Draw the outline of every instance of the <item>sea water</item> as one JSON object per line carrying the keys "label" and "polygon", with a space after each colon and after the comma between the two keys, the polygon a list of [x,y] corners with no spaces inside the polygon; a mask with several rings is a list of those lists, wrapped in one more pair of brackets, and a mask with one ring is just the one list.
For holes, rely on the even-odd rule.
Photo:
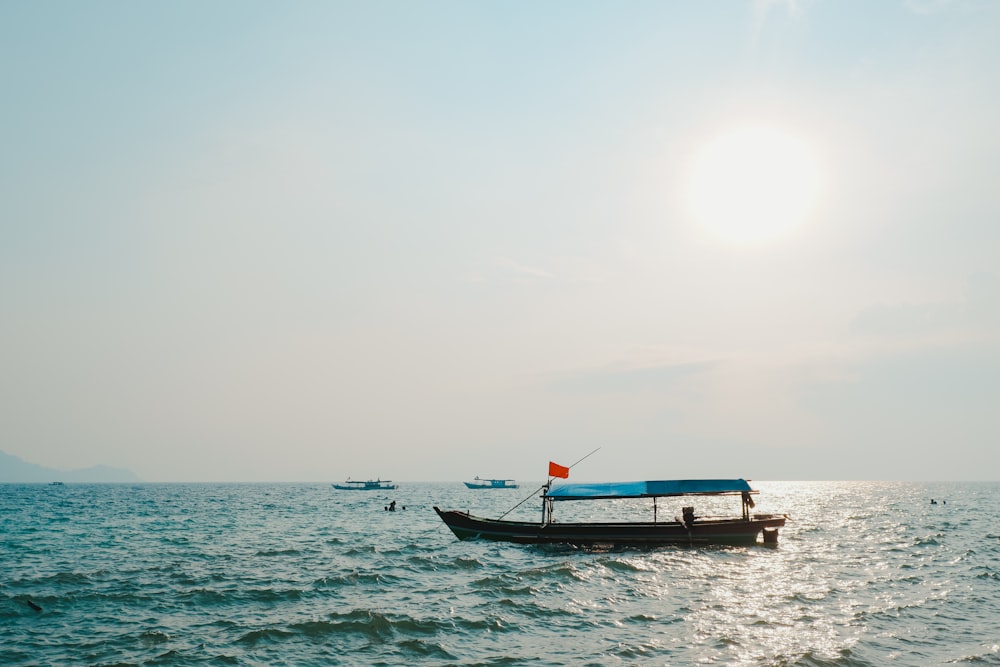
{"label": "sea water", "polygon": [[[169,485],[0,485],[0,665],[750,665],[851,666],[1000,665],[1000,483],[759,482],[758,511],[790,514],[777,546],[592,550],[456,540],[431,509],[435,505],[496,517],[530,496],[511,516],[537,521],[541,507],[528,485],[516,490],[467,490],[459,483],[403,484],[395,491],[338,491],[325,484]],[[561,503],[556,519],[594,511],[597,503]],[[663,499],[659,513],[680,513]]]}

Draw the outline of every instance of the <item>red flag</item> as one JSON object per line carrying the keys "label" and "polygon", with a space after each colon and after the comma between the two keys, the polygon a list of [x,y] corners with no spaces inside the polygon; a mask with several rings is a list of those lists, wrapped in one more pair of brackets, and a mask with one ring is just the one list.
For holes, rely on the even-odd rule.
{"label": "red flag", "polygon": [[549,466],[549,471],[548,473],[550,477],[569,478],[569,468],[550,461]]}

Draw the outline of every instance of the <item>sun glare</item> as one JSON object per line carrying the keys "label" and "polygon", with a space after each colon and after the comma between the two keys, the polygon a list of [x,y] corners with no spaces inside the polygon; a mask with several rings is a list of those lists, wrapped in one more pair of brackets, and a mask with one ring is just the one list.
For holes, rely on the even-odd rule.
{"label": "sun glare", "polygon": [[816,208],[820,182],[818,166],[809,146],[796,136],[770,126],[743,126],[721,134],[705,145],[697,155],[692,169],[688,195],[691,211],[697,220],[711,235],[724,242],[746,244],[766,242],[778,238],[804,222]]}

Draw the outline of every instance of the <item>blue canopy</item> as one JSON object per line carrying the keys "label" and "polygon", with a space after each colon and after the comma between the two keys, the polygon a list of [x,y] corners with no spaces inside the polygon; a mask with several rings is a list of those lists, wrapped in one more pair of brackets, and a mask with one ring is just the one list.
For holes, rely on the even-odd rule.
{"label": "blue canopy", "polygon": [[554,500],[569,500],[648,497],[694,495],[713,495],[747,493],[754,491],[745,479],[734,480],[672,480],[596,483],[564,484],[549,489],[545,496]]}

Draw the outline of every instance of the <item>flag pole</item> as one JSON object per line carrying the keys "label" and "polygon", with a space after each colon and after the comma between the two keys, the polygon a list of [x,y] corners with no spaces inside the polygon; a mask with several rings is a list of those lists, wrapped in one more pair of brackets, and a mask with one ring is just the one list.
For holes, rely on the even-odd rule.
{"label": "flag pole", "polygon": [[[601,449],[601,447],[598,447],[566,468],[567,472],[570,468],[571,469],[580,463],[584,460],[588,458]],[[547,486],[550,486],[554,478],[550,476],[547,483]]]}
{"label": "flag pole", "polygon": [[601,447],[598,447],[568,467],[570,469],[584,460],[588,458],[595,453],[601,449]]}
{"label": "flag pole", "polygon": [[[550,477],[546,483],[534,491],[513,507],[507,510],[506,512],[499,516],[497,520],[503,519],[508,514],[521,505],[533,496],[535,492],[549,489],[554,478]],[[570,469],[595,453],[602,448],[598,447],[568,467]],[[544,502],[543,504],[543,524],[544,522]]]}
{"label": "flag pole", "polygon": [[[547,516],[551,519],[551,500],[543,497],[542,510],[542,525],[546,523]],[[566,475],[563,476],[568,478],[568,471],[572,468],[598,451],[602,447],[598,447],[566,468]],[[545,491],[546,496],[555,478],[550,476],[544,486],[542,487]],[[550,464],[550,474],[551,472],[551,462]]]}

